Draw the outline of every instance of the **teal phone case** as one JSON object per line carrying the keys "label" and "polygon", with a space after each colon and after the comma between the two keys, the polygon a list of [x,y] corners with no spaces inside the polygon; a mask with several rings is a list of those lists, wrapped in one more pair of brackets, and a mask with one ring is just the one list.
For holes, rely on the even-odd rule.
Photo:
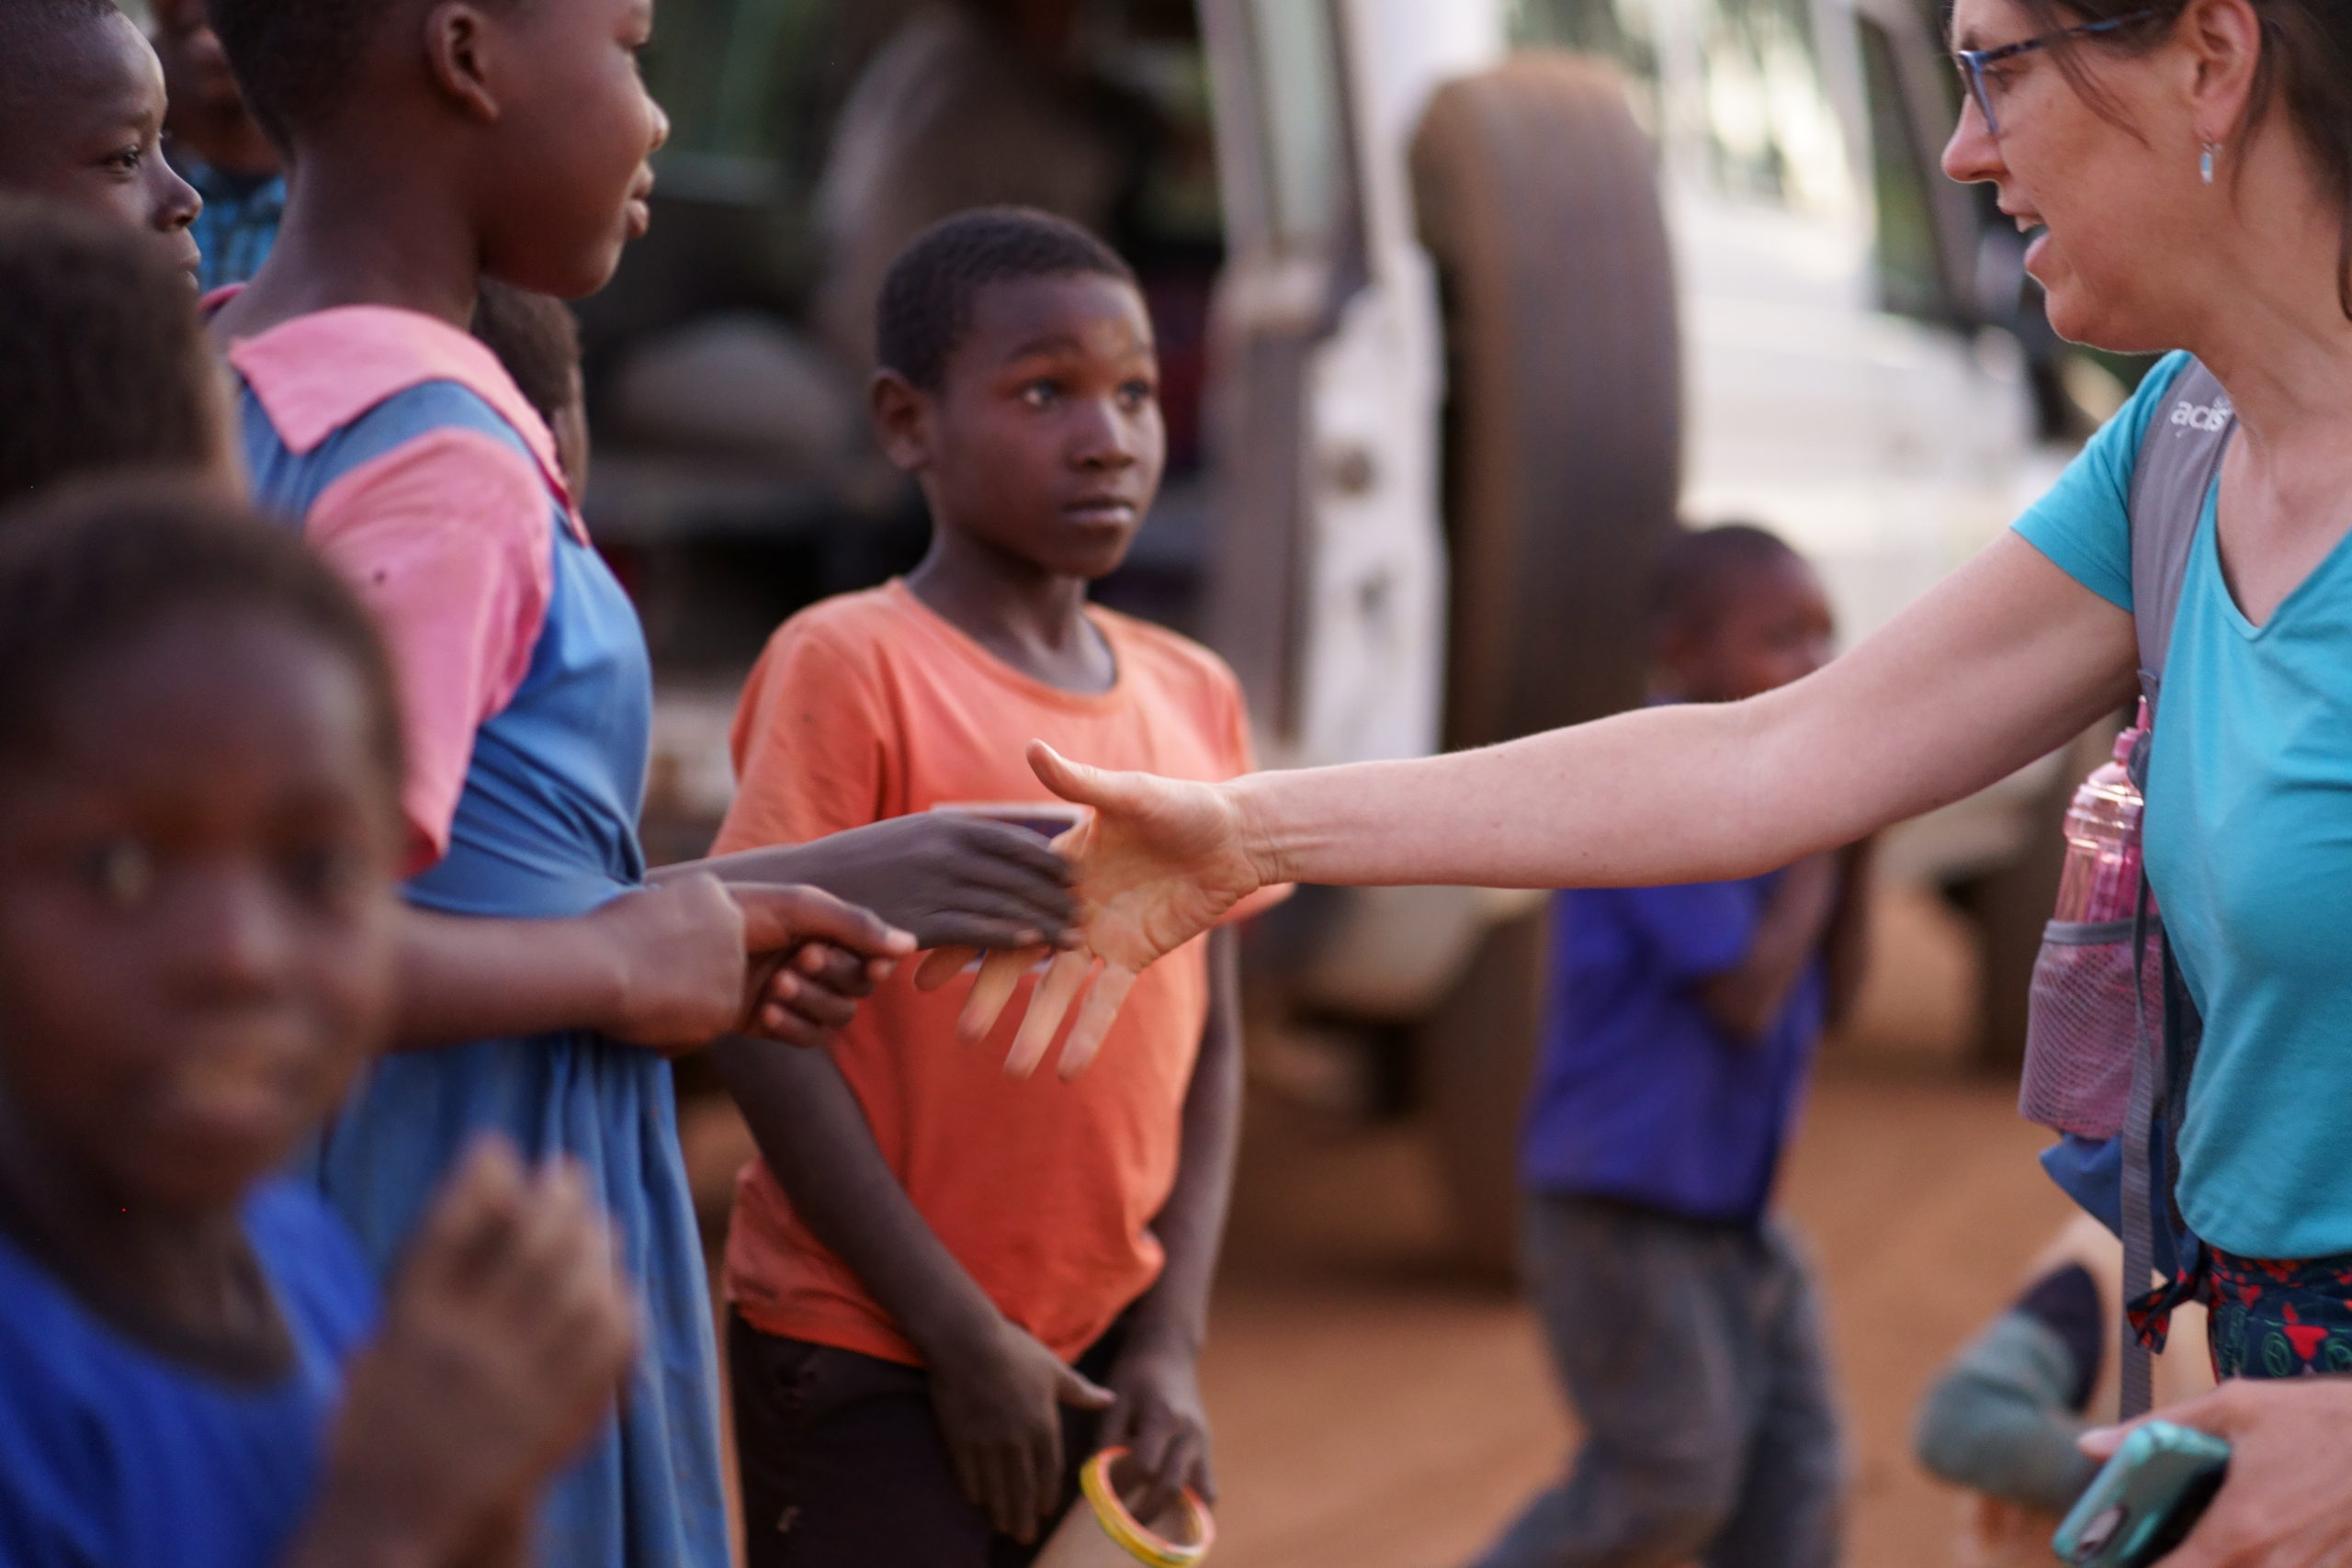
{"label": "teal phone case", "polygon": [[2226,1476],[2231,1450],[2222,1439],[2170,1423],[2154,1420],[2134,1429],[2070,1510],[2052,1540],[2058,1560],[2075,1568],[2147,1568],[2177,1546],[2202,1514]]}

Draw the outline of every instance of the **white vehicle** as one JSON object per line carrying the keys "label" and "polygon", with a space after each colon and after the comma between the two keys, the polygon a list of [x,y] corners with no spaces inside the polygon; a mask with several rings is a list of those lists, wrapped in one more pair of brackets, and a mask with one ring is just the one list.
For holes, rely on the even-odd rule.
{"label": "white vehicle", "polygon": [[[601,439],[590,524],[636,565],[668,697],[655,784],[673,822],[707,822],[723,805],[729,685],[783,611],[906,558],[906,503],[859,458],[854,369],[819,347],[828,299],[859,297],[843,258],[935,208],[1058,197],[1127,244],[1162,324],[1180,460],[1133,572],[1105,588],[1204,637],[1240,672],[1273,766],[1412,756],[1595,716],[1642,700],[1647,561],[1677,518],[1763,522],[1819,562],[1848,637],[1871,630],[2000,529],[2052,464],[2036,417],[2056,382],[2020,344],[2015,247],[1982,233],[1972,197],[1935,171],[1954,85],[1928,17],[1908,0],[981,0],[951,8],[825,0],[665,0],[654,84],[678,120],[653,240],[587,316]],[[1467,1254],[1509,1255],[1511,1120],[1525,1073],[1541,959],[1540,900],[1469,889],[1315,890],[1270,938],[1273,987],[1292,1015],[1420,1041]],[[2016,861],[2044,784],[2030,779],[1912,835],[1914,868],[1946,875]],[[1125,185],[1087,172],[1116,166],[1123,114],[1159,117]],[[787,405],[817,412],[763,423],[744,411]],[[2018,908],[2047,896],[2030,871]]]}

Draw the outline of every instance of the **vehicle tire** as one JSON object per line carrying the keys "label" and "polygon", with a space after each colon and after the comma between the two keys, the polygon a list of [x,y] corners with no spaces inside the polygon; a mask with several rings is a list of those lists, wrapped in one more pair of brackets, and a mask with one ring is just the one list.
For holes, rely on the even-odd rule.
{"label": "vehicle tire", "polygon": [[1546,975],[1549,919],[1540,911],[1494,927],[1439,1010],[1423,1024],[1417,1042],[1425,1111],[1445,1190],[1450,1247],[1454,1259],[1470,1273],[1499,1284],[1516,1279],[1521,1203],[1518,1162],[1520,1117],[1532,1069]]}
{"label": "vehicle tire", "polygon": [[[1634,119],[1623,81],[1611,66],[1572,54],[1532,51],[1437,90],[1414,139],[1410,166],[1422,243],[1435,263],[1445,323],[1449,376],[1442,477],[1451,575],[1444,739],[1452,748],[1485,744],[1622,710],[1641,702],[1648,667],[1647,583],[1658,548],[1675,525],[1680,453],[1679,350],[1670,257],[1651,142]],[[1508,1269],[1515,1256],[1517,1191],[1510,1156],[1532,1053],[1544,958],[1541,921],[1518,921],[1491,932],[1464,981],[1422,1031],[1422,1066],[1463,1257],[1483,1269]]]}

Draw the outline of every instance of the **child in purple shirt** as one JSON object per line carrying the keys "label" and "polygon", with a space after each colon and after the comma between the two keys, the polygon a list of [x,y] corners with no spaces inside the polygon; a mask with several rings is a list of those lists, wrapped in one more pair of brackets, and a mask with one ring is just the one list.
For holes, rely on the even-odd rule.
{"label": "child in purple shirt", "polygon": [[[1559,893],[1554,912],[1552,998],[1522,1145],[1527,1273],[1560,1373],[1589,1437],[1567,1479],[1539,1496],[1481,1560],[1480,1568],[1572,1568],[1702,1562],[1713,1568],[1831,1568],[1838,1559],[1838,1440],[1810,1281],[1798,1254],[1766,1213],[1779,1161],[1822,1025],[1849,990],[1858,953],[1860,852],[1823,853],[1770,874],[1728,883]],[[1668,549],[1656,603],[1664,698],[1734,702],[1803,678],[1826,662],[1833,636],[1829,610],[1814,572],[1786,544],[1761,529],[1734,524],[1684,536]]]}

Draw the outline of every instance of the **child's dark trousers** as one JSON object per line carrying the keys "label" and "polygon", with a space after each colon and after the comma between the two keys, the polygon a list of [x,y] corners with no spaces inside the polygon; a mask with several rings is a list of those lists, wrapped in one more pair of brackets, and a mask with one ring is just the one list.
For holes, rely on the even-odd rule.
{"label": "child's dark trousers", "polygon": [[1528,1201],[1524,1247],[1530,1287],[1557,1368],[1587,1437],[1566,1479],[1537,1498],[1481,1560],[1478,1568],[1661,1568],[1695,1562],[1708,1568],[1834,1568],[1838,1553],[1839,1446],[1812,1283],[1791,1240],[1769,1221],[1758,1228],[1705,1224],[1607,1200],[1535,1194]]}
{"label": "child's dark trousers", "polygon": [[[1077,1494],[1077,1470],[1093,1451],[1100,1415],[1066,1409],[1062,1412],[1065,1466],[1061,1501],[1034,1545],[994,1533],[983,1513],[965,1497],[933,1406],[925,1371],[848,1350],[762,1334],[730,1313],[728,1328],[729,1375],[750,1568],[1026,1568]],[[1099,1383],[1108,1376],[1120,1333],[1115,1328],[1079,1360],[1078,1370]]]}

